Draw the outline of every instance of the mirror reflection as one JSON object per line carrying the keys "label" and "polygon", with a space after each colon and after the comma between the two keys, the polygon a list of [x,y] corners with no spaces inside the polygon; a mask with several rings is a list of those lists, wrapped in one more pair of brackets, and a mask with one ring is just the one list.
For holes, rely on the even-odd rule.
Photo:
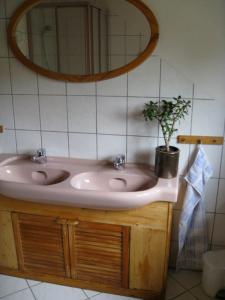
{"label": "mirror reflection", "polygon": [[140,55],[145,49],[150,41],[151,33],[150,27],[145,15],[129,2],[124,0],[91,0],[87,1],[73,0],[68,1],[58,0],[50,0],[46,1],[41,1],[23,16],[17,27],[16,34],[17,44],[24,55],[35,64],[51,71],[67,74],[76,75],[88,75],[111,71],[121,67],[132,61]]}

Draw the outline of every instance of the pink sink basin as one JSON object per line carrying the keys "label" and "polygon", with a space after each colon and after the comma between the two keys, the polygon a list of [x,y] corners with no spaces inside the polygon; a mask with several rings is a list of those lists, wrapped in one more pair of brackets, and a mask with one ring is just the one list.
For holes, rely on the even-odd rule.
{"label": "pink sink basin", "polygon": [[66,179],[70,176],[69,172],[63,170],[59,170],[55,169],[45,168],[41,166],[35,165],[24,167],[23,165],[8,165],[10,166],[6,166],[0,167],[0,180],[12,182],[32,184],[39,185],[49,185],[56,184]]}
{"label": "pink sink basin", "polygon": [[113,171],[109,172],[89,172],[83,173],[76,175],[71,179],[70,183],[75,189],[82,190],[88,190],[106,192],[130,192],[143,191],[153,187],[157,183],[156,178],[154,180],[148,176],[143,174],[127,174],[121,171]]}
{"label": "pink sink basin", "polygon": [[0,194],[4,196],[21,200],[35,202],[95,209],[110,210],[125,210],[140,207],[156,201],[161,201],[176,202],[178,190],[178,178],[162,179],[155,176],[151,166],[143,164],[126,164],[126,168],[121,171],[114,169],[111,163],[105,161],[59,158],[48,157],[47,163],[42,165],[32,162],[29,156],[15,156],[3,154],[0,157]]}

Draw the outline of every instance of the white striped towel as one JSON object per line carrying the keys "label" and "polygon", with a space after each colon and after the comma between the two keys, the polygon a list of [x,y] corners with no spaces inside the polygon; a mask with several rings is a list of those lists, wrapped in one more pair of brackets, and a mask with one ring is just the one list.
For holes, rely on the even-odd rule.
{"label": "white striped towel", "polygon": [[187,188],[184,200],[183,208],[181,214],[179,226],[179,247],[177,261],[177,269],[187,269],[202,270],[202,259],[203,253],[207,251],[208,245],[207,226],[206,221],[204,197],[204,189],[208,179],[213,175],[213,170],[202,147],[200,146],[193,164],[185,178],[187,184]]}

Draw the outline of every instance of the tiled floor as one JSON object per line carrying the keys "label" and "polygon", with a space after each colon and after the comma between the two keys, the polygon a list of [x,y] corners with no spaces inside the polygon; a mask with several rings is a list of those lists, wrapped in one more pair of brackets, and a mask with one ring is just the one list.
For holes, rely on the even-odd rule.
{"label": "tiled floor", "polygon": [[[126,297],[101,293],[93,291],[85,290],[74,288],[39,282],[35,281],[0,275],[0,299],[7,300],[85,300],[89,299],[94,300],[134,300],[137,298]],[[181,271],[177,273],[171,270],[169,272],[166,295],[166,300],[176,299],[177,300],[210,300],[211,298],[206,296],[203,291],[200,284],[201,278],[201,273],[197,272]]]}

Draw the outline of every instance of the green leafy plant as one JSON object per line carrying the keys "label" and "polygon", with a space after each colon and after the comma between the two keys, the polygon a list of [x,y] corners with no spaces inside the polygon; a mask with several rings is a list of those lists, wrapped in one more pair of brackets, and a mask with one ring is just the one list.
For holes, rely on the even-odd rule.
{"label": "green leafy plant", "polygon": [[173,98],[173,100],[161,100],[159,104],[152,101],[145,103],[145,109],[142,111],[146,121],[158,120],[161,127],[165,144],[166,151],[170,152],[170,144],[171,138],[173,134],[178,129],[175,129],[175,124],[180,120],[185,118],[188,113],[189,107],[191,107],[191,101],[182,99],[180,95],[176,98]]}

